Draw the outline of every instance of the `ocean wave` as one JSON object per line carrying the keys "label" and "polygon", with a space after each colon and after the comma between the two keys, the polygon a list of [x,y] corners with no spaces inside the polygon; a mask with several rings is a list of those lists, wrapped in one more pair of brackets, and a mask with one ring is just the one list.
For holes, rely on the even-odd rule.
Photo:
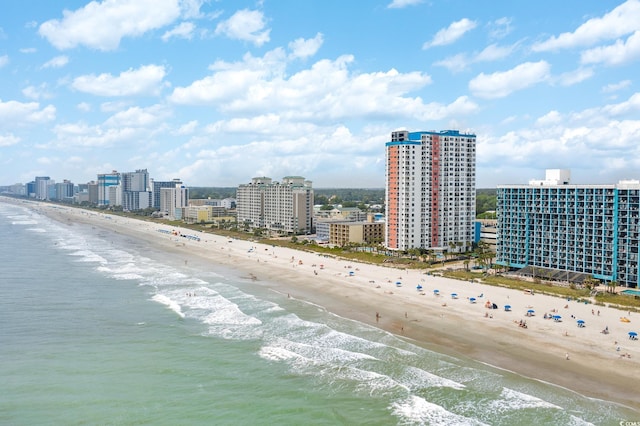
{"label": "ocean wave", "polygon": [[390,407],[392,414],[396,416],[400,419],[399,424],[422,424],[447,426],[458,425],[466,425],[473,426],[486,425],[483,422],[453,413],[441,406],[430,402],[419,396],[411,395],[402,400],[393,402]]}
{"label": "ocean wave", "polygon": [[185,315],[181,310],[181,308],[179,304],[165,296],[160,294],[157,294],[152,297],[152,301],[153,300],[166,306],[173,311],[179,316],[184,319]]}

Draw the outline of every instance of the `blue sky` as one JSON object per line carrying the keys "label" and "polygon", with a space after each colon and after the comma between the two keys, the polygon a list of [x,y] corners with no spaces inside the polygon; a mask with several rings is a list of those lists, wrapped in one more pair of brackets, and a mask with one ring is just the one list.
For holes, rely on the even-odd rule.
{"label": "blue sky", "polygon": [[477,134],[477,187],[485,188],[543,178],[545,168],[570,168],[574,183],[614,183],[621,179],[640,179],[640,0],[625,1],[591,0],[574,1],[376,0],[363,1],[311,0],[216,1],[212,0],[25,0],[3,4],[0,16],[0,185],[27,182],[39,174],[84,184],[100,173],[147,168],[155,180],[181,179],[189,186],[236,186],[258,176],[302,175],[319,187],[384,187],[384,145],[393,130],[405,128],[411,131],[456,129]]}

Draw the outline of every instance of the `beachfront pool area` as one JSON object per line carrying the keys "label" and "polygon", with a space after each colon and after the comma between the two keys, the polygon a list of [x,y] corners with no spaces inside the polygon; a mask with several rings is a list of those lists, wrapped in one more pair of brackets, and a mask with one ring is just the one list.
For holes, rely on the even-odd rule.
{"label": "beachfront pool area", "polygon": [[634,296],[640,296],[640,290],[634,289],[628,289],[621,291],[621,294],[629,295]]}

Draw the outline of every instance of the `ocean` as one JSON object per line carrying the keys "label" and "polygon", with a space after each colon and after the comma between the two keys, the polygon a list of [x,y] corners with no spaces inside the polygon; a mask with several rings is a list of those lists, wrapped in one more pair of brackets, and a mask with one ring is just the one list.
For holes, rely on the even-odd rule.
{"label": "ocean", "polygon": [[452,357],[359,322],[333,315],[323,307],[286,297],[236,271],[196,259],[187,262],[148,243],[91,226],[57,222],[24,207],[0,203],[0,425],[520,425],[619,425],[621,421],[640,421],[640,413],[610,402],[590,399],[573,392],[466,359]]}

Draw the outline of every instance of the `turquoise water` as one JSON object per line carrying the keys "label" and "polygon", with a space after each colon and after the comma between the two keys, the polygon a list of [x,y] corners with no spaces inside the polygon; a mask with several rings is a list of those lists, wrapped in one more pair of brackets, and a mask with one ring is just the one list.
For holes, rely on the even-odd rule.
{"label": "turquoise water", "polygon": [[242,273],[193,259],[189,264],[149,245],[126,236],[84,226],[57,223],[26,209],[0,203],[0,258],[2,262],[0,298],[0,424],[5,425],[178,425],[406,425],[421,424],[444,425],[617,425],[622,420],[640,420],[640,413],[607,402],[588,399],[572,392],[479,364],[428,350],[366,325],[333,315],[321,307],[281,296],[263,284],[241,278]]}
{"label": "turquoise water", "polygon": [[627,289],[620,292],[623,294],[632,295],[636,296],[640,296],[640,290],[637,290]]}

